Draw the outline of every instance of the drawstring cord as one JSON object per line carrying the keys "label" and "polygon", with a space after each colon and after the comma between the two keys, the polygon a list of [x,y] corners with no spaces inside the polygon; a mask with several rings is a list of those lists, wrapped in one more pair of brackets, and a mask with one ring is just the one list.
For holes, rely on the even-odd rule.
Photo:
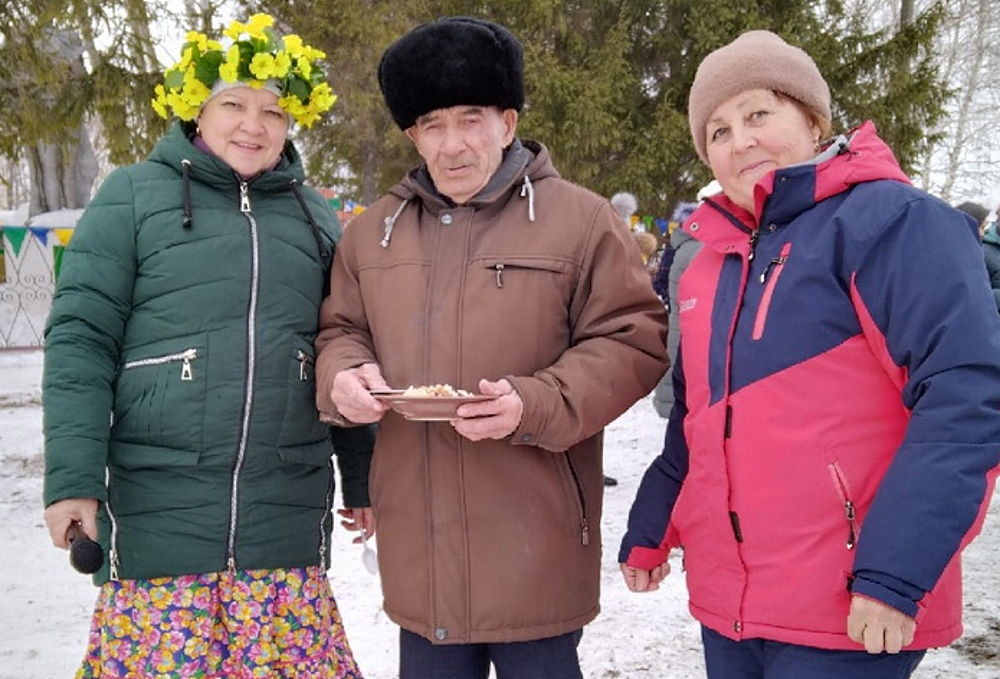
{"label": "drawstring cord", "polygon": [[382,240],[380,242],[381,247],[385,248],[388,247],[396,221],[409,201],[409,199],[405,199],[400,205],[392,216],[386,217],[384,220],[384,231]]}
{"label": "drawstring cord", "polygon": [[[305,216],[307,222],[311,228],[316,242],[320,258],[324,271],[328,271],[333,255],[331,246],[323,237],[321,232],[300,192],[297,179],[292,179],[289,185],[294,196]],[[329,284],[329,278],[327,275],[325,285]],[[324,297],[328,290],[324,288]]]}
{"label": "drawstring cord", "polygon": [[190,169],[191,163],[189,159],[185,158],[181,160],[182,172],[183,216],[182,223],[183,228],[188,229],[192,228],[193,223],[192,218],[190,188]]}
{"label": "drawstring cord", "polygon": [[523,199],[527,194],[528,200],[528,208],[529,222],[535,222],[534,195],[534,189],[528,175],[524,175],[523,183],[520,194]]}

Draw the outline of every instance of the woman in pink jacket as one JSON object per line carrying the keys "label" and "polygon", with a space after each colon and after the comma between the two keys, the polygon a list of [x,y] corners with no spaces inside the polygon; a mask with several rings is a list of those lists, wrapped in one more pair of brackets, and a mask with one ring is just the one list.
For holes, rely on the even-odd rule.
{"label": "woman in pink jacket", "polygon": [[653,590],[670,569],[665,558],[672,547],[683,547],[691,613],[701,622],[709,678],[864,679],[909,677],[928,647],[946,645],[961,635],[961,550],[980,528],[1000,459],[1000,319],[994,310],[973,220],[912,186],[870,122],[830,139],[830,93],[810,56],[767,31],[750,31],[704,59],[690,91],[689,116],[694,144],[723,189],[706,200],[683,226],[703,245],[680,281],[678,305],[682,341],[674,370],[675,398],[663,453],[650,465],[633,505],[619,557],[627,586],[634,591]]}

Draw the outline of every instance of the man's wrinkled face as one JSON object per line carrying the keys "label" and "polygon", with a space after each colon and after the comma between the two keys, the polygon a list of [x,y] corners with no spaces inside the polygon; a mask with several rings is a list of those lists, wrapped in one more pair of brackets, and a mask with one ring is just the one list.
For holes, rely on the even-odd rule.
{"label": "man's wrinkled face", "polygon": [[504,150],[513,141],[518,118],[517,110],[511,109],[502,110],[496,107],[462,105],[432,111],[418,118],[415,124],[405,131],[425,163],[437,190],[457,204],[465,203],[485,187],[501,164]]}

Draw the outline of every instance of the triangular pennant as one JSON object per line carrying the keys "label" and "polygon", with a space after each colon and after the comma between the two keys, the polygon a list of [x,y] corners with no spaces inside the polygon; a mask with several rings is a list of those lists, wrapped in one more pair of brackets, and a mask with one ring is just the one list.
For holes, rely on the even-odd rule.
{"label": "triangular pennant", "polygon": [[20,254],[21,247],[28,232],[27,227],[21,227],[5,226],[3,232],[4,236],[11,244],[13,253],[16,256]]}
{"label": "triangular pennant", "polygon": [[72,237],[75,230],[72,228],[57,228],[53,230],[59,241],[62,246],[68,245],[68,244]]}
{"label": "triangular pennant", "polygon": [[30,231],[43,245],[47,245],[48,241],[49,229],[46,227],[28,227]]}

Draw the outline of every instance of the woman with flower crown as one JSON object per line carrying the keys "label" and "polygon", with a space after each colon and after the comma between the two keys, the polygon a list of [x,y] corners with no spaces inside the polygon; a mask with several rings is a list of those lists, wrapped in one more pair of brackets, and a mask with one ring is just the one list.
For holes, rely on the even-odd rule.
{"label": "woman with flower crown", "polygon": [[287,136],[292,120],[308,128],[335,100],[317,61],[325,56],[293,35],[276,36],[270,16],[259,14],[226,30],[229,49],[197,32],[188,33],[181,60],[167,71],[152,106],[162,115],[179,118],[145,161],[109,174],[80,221],[67,252],[46,333],[43,393],[45,416],[45,519],[55,545],[66,549],[71,538],[86,536],[101,544],[105,557],[94,579],[100,587],[86,655],[77,677],[359,677],[325,571],[329,563],[334,477],[330,434],[344,481],[344,505],[349,527],[372,529],[366,484],[371,431],[332,429],[318,421],[314,400],[313,338],[339,226],[324,199],[302,185],[303,163]]}

